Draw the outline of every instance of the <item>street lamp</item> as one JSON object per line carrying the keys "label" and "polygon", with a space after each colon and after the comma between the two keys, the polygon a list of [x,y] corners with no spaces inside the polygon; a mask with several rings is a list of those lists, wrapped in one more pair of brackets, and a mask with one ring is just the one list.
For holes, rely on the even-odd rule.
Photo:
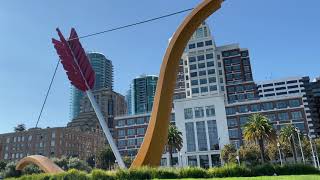
{"label": "street lamp", "polygon": [[316,158],[315,155],[313,147],[312,140],[310,134],[306,135],[309,137],[309,140],[312,152],[313,160],[315,168],[317,168]]}
{"label": "street lamp", "polygon": [[281,152],[280,147],[280,143],[278,141],[277,144],[279,155],[281,166],[283,165]]}
{"label": "street lamp", "polygon": [[305,160],[303,151],[301,143],[300,134],[300,130],[297,128],[295,128],[296,133],[297,132],[299,143],[300,148],[303,161],[304,165],[305,164]]}
{"label": "street lamp", "polygon": [[239,149],[237,150],[237,154],[236,158],[238,162],[239,167],[240,165],[240,160],[239,153]]}

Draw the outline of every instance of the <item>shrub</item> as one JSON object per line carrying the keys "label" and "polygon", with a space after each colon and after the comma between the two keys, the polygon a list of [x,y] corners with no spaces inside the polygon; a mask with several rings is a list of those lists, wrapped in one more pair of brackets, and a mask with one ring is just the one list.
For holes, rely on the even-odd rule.
{"label": "shrub", "polygon": [[275,173],[278,175],[300,175],[305,174],[303,175],[312,174],[320,174],[320,171],[312,166],[308,165],[298,164],[288,164],[290,165],[278,166],[274,166],[275,168]]}
{"label": "shrub", "polygon": [[275,174],[276,173],[275,166],[270,164],[266,164],[264,165],[260,165],[252,167],[251,170],[252,176],[271,176]]}
{"label": "shrub", "polygon": [[186,167],[188,168],[184,168],[180,169],[179,173],[179,177],[182,178],[205,178],[209,177],[209,175],[206,170],[201,168],[195,167]]}
{"label": "shrub", "polygon": [[4,177],[8,178],[9,177],[19,177],[21,175],[21,171],[18,171],[14,168],[16,168],[16,164],[15,162],[11,162],[7,164],[4,171]]}
{"label": "shrub", "polygon": [[109,171],[99,170],[101,169],[96,169],[92,171],[91,175],[91,179],[94,180],[115,180],[116,178],[115,179],[115,174]]}
{"label": "shrub", "polygon": [[210,177],[247,177],[251,176],[251,170],[249,169],[245,166],[244,165],[240,166],[239,166],[235,164],[230,164],[222,167],[218,167],[212,168],[208,170],[208,173]]}
{"label": "shrub", "polygon": [[76,169],[82,171],[91,172],[91,168],[88,164],[88,163],[77,158],[69,158],[69,161],[67,165],[68,169]]}
{"label": "shrub", "polygon": [[26,175],[33,174],[39,174],[43,172],[44,171],[40,170],[38,166],[31,164],[29,165],[23,169],[22,174]]}
{"label": "shrub", "polygon": [[134,179],[138,180],[151,179],[152,177],[152,175],[154,170],[153,168],[145,167],[141,167],[143,168],[134,169],[130,169],[129,172],[130,178],[128,179]]}
{"label": "shrub", "polygon": [[169,168],[160,168],[158,170],[157,168],[154,172],[153,171],[152,178],[163,179],[175,179],[179,178],[179,174],[177,169]]}

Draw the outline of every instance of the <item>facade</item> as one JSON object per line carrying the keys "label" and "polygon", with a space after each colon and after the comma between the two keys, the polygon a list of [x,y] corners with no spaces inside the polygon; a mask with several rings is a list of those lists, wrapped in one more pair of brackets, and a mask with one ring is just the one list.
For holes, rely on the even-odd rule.
{"label": "facade", "polygon": [[183,138],[183,147],[179,154],[180,154],[180,159],[181,165],[196,166],[207,168],[221,165],[220,156],[220,151],[224,145],[229,144],[229,139],[227,122],[223,95],[217,95],[215,96],[189,98],[175,101],[175,116],[177,128],[182,132]]}
{"label": "facade", "polygon": [[[93,91],[94,96],[107,122],[109,128],[114,128],[113,122],[115,116],[120,116],[126,114],[127,109],[125,100],[124,96],[121,95],[107,88],[104,88],[99,90]],[[68,127],[72,127],[84,131],[101,131],[100,125],[95,113],[88,98],[86,96],[80,100],[80,110],[79,115],[75,118],[69,123],[68,122]]]}
{"label": "facade", "polygon": [[77,157],[84,160],[96,154],[97,151],[104,146],[105,138],[100,133],[86,132],[82,132],[71,128],[59,127],[54,128],[45,128],[47,129],[36,128],[30,129],[26,131],[9,133],[3,134],[0,135],[0,147],[2,147],[0,156],[0,160],[11,161],[16,161],[30,155],[43,155],[47,157],[55,157],[59,158],[63,156],[70,156]]}
{"label": "facade", "polygon": [[276,97],[272,98],[268,98],[244,102],[240,102],[227,105],[226,108],[227,120],[230,142],[238,147],[243,143],[243,139],[242,134],[243,126],[248,120],[249,116],[255,113],[260,113],[266,116],[271,122],[276,130],[279,132],[281,128],[289,124],[293,124],[294,126],[298,128],[304,133],[309,133],[309,128],[303,100],[301,96],[290,96],[286,97],[278,98]]}
{"label": "facade", "polygon": [[126,102],[130,102],[130,106],[128,106],[128,112],[131,112],[131,114],[142,114],[146,113],[151,112],[153,103],[153,101],[155,94],[158,77],[153,75],[141,75],[133,80],[131,86],[130,84],[130,89],[128,92],[127,97],[130,97],[130,101],[128,98]]}
{"label": "facade", "polygon": [[202,23],[202,24],[198,29],[193,35],[189,41],[184,53],[182,57],[184,68],[186,96],[188,98],[203,96],[214,95],[219,94],[225,90],[222,61],[216,59],[216,47],[212,36],[211,35],[209,27],[206,23]]}
{"label": "facade", "polygon": [[307,98],[305,100],[304,98],[304,103],[308,103],[308,108],[307,113],[311,113],[310,114],[308,118],[311,118],[313,126],[314,134],[316,137],[320,137],[320,78],[318,78],[311,82],[309,77],[303,77],[300,81],[304,82],[303,83],[304,89],[306,94],[303,96]]}
{"label": "facade", "polygon": [[[119,151],[122,156],[127,156],[132,158],[133,159],[136,155],[143,141],[144,136],[147,129],[151,113],[146,113],[144,114],[130,115],[124,116],[120,116],[115,118],[114,138],[118,147]],[[170,120],[174,123],[174,115],[172,115]]]}
{"label": "facade", "polygon": [[227,99],[227,103],[241,102],[251,100],[258,99],[258,93],[256,89],[256,85],[253,80],[253,78],[250,61],[249,52],[247,49],[240,48],[238,44],[232,44],[224,46],[217,47],[216,51],[218,60],[222,59],[224,74],[226,90]]}
{"label": "facade", "polygon": [[[88,52],[87,55],[89,59],[93,69],[95,72],[95,84],[93,90],[98,90],[102,88],[113,89],[113,66],[111,60],[107,59],[102,53],[94,52]],[[71,108],[70,106],[71,114],[71,119],[75,118],[79,115],[80,111],[80,102],[83,96],[83,93],[79,90],[73,86],[71,88]]]}

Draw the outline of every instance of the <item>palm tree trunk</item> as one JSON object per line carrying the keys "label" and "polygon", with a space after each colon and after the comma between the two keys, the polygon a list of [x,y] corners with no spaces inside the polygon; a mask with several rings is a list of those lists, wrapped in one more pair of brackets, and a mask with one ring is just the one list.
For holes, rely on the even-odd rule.
{"label": "palm tree trunk", "polygon": [[264,143],[263,138],[260,138],[258,141],[261,154],[261,159],[263,164],[265,161],[265,156],[264,147]]}
{"label": "palm tree trunk", "polygon": [[296,164],[297,162],[297,156],[295,147],[294,142],[292,136],[290,139],[290,143],[293,154],[294,160]]}
{"label": "palm tree trunk", "polygon": [[173,148],[169,147],[169,160],[171,168],[173,165],[173,154],[172,149]]}

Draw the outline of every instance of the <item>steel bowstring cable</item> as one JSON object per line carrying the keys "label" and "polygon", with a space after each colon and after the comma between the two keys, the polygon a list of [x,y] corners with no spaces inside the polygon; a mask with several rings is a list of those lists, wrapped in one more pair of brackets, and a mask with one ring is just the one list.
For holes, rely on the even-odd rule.
{"label": "steel bowstring cable", "polygon": [[40,111],[36,124],[35,128],[36,127],[37,128],[44,108],[49,94],[52,86],[53,82],[54,81],[57,70],[60,63],[60,59],[59,59],[56,65],[53,75],[51,79],[51,81],[49,85],[48,90],[47,90],[45,98]]}
{"label": "steel bowstring cable", "polygon": [[[128,28],[134,26],[143,24],[147,23],[161,19],[176,15],[193,10],[195,8],[190,8],[188,9],[187,9],[179,11],[161,16],[156,17],[130,24],[117,27],[94,33],[81,36],[80,36],[77,38],[70,39],[67,41],[71,41],[77,39],[81,39],[85,38],[99,35],[110,32],[115,31],[122,29]],[[37,128],[43,111],[49,94],[54,80],[55,78],[58,67],[61,60],[59,59],[55,68],[54,73],[52,77],[43,103],[35,126]]]}

